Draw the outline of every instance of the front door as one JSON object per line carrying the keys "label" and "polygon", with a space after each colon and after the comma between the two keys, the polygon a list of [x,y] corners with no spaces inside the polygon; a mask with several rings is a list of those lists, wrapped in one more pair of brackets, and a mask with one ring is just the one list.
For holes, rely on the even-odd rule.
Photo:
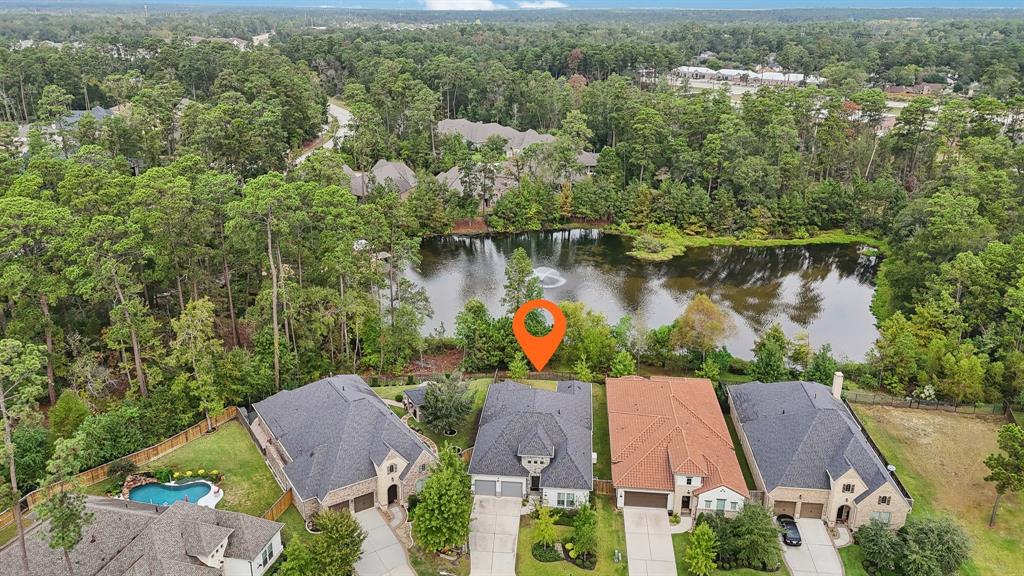
{"label": "front door", "polygon": [[836,522],[842,524],[846,524],[849,520],[850,510],[850,506],[846,505],[841,505],[837,511]]}
{"label": "front door", "polygon": [[540,476],[531,476],[530,481],[530,491],[540,491]]}
{"label": "front door", "polygon": [[681,496],[681,511],[683,515],[689,515],[691,512],[691,496]]}
{"label": "front door", "polygon": [[388,489],[388,504],[392,504],[398,501],[398,488],[397,484],[392,484]]}

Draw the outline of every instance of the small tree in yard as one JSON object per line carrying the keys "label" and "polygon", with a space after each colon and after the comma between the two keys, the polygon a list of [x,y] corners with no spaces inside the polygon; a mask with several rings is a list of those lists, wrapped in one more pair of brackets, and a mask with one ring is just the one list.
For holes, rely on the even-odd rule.
{"label": "small tree in yard", "polygon": [[718,566],[715,562],[717,551],[717,539],[715,533],[707,523],[698,525],[694,530],[689,544],[684,553],[684,560],[690,573],[696,576],[707,576]]}
{"label": "small tree in yard", "polygon": [[548,548],[554,545],[557,536],[554,523],[555,518],[550,509],[541,505],[537,510],[537,517],[534,523],[534,532],[538,543]]}
{"label": "small tree in yard", "polygon": [[453,376],[438,382],[431,382],[427,384],[424,401],[424,410],[426,423],[432,428],[441,432],[449,432],[454,430],[465,422],[466,417],[472,412],[473,398],[469,393],[467,384],[461,381],[461,376]]}
{"label": "small tree in yard", "polygon": [[781,563],[781,554],[778,542],[779,531],[774,524],[769,513],[764,507],[754,504],[746,504],[733,521],[734,527],[736,554],[736,559],[748,567],[772,569]]}
{"label": "small tree in yard", "polygon": [[908,576],[952,575],[958,573],[961,566],[970,556],[970,541],[963,529],[948,518],[942,517],[934,517],[922,519],[911,517],[899,532],[904,545],[905,553],[900,561],[901,571]]}
{"label": "small tree in yard", "polygon": [[[313,555],[308,546],[304,544],[302,540],[295,539],[289,542],[284,552],[284,559],[280,564],[279,568],[276,573],[279,576],[304,576],[317,573],[318,567],[317,559]],[[316,535],[312,537],[314,540],[320,536]]]}
{"label": "small tree in yard", "polygon": [[998,446],[1003,453],[994,453],[987,456],[984,462],[991,472],[985,477],[986,481],[995,483],[997,492],[990,517],[989,526],[995,527],[1000,499],[1008,492],[1019,492],[1024,491],[1024,428],[1015,424],[1006,424],[998,430]]}
{"label": "small tree in yard", "polygon": [[529,372],[529,368],[525,356],[520,352],[516,352],[512,359],[508,364],[508,377],[514,380],[521,380],[527,377]]}
{"label": "small tree in yard", "polygon": [[877,519],[874,519],[856,531],[856,540],[863,550],[865,560],[884,570],[893,571],[897,563],[904,554],[903,545],[897,534],[886,525]]}
{"label": "small tree in yard", "polygon": [[84,530],[93,521],[93,514],[86,509],[86,496],[73,478],[79,467],[79,445],[71,441],[60,440],[55,449],[55,454],[48,467],[50,474],[47,481],[47,491],[54,490],[49,498],[37,507],[40,520],[49,521],[46,533],[50,548],[62,550],[66,570],[69,576],[75,575],[70,553],[82,540]]}
{"label": "small tree in yard", "polygon": [[346,511],[341,512],[321,511],[314,518],[314,524],[321,533],[310,540],[309,548],[318,568],[310,573],[346,576],[353,574],[353,566],[362,556],[362,545],[366,538],[367,534],[352,515]]}
{"label": "small tree in yard", "polygon": [[464,544],[468,539],[470,518],[473,503],[470,478],[466,471],[466,463],[451,449],[443,449],[439,455],[440,459],[433,467],[431,474],[419,496],[419,502],[414,511],[413,533],[418,544],[429,550],[436,551]]}
{"label": "small tree in yard", "polygon": [[579,508],[578,512],[573,522],[574,532],[573,539],[574,549],[580,558],[585,559],[596,552],[597,540],[597,518],[594,509],[588,504]]}
{"label": "small tree in yard", "polygon": [[611,364],[611,377],[619,377],[636,374],[636,364],[634,358],[628,351],[620,350],[614,357]]}
{"label": "small tree in yard", "polygon": [[573,364],[573,372],[576,379],[580,381],[589,382],[593,381],[595,378],[593,373],[590,368],[589,364],[585,355],[583,355]]}

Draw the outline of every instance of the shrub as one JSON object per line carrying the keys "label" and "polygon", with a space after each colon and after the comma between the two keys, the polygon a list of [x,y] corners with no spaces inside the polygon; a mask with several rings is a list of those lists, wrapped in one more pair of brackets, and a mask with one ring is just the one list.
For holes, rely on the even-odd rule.
{"label": "shrub", "polygon": [[79,394],[72,390],[64,390],[49,413],[49,417],[52,431],[57,438],[70,438],[90,414],[89,410]]}
{"label": "shrub", "polygon": [[396,393],[394,397],[394,400],[397,402],[402,402],[404,397],[402,393]]}
{"label": "shrub", "polygon": [[166,467],[157,469],[152,472],[153,477],[157,479],[160,483],[167,483],[171,481],[174,474],[171,469]]}
{"label": "shrub", "polygon": [[546,546],[541,542],[538,541],[532,545],[531,551],[534,558],[535,559],[540,562],[553,562],[563,560],[563,557],[556,547],[550,546]]}
{"label": "shrub", "polygon": [[121,458],[111,463],[108,468],[109,475],[117,481],[117,483],[122,484],[126,479],[130,475],[137,471],[137,466],[133,461],[126,458]]}
{"label": "shrub", "polygon": [[575,518],[578,512],[577,509],[560,509],[555,520],[555,525],[566,526],[572,526]]}
{"label": "shrub", "polygon": [[867,524],[858,529],[855,535],[856,542],[862,547],[866,564],[876,565],[888,570],[893,570],[904,553],[902,543],[897,535],[884,524],[877,519],[873,519]]}

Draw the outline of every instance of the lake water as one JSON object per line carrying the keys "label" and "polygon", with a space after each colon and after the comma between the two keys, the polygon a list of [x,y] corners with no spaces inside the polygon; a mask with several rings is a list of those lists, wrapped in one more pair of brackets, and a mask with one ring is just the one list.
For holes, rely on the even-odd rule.
{"label": "lake water", "polygon": [[754,248],[734,247],[690,248],[685,255],[666,262],[643,262],[627,255],[632,240],[592,229],[500,235],[489,237],[455,235],[425,239],[421,246],[421,263],[407,275],[427,290],[435,313],[426,326],[429,331],[443,324],[448,335],[454,332],[454,318],[469,298],[481,299],[495,315],[500,313],[506,260],[518,246],[526,249],[545,288],[545,298],[554,301],[577,300],[606,315],[611,323],[629,314],[649,328],[671,323],[697,293],[704,293],[733,315],[738,330],[725,344],[733,355],[748,359],[757,334],[777,321],[791,338],[801,330],[809,333],[813,347],[830,342],[836,356],[861,361],[878,335],[869,306],[874,290],[877,258],[861,254],[859,245],[821,245]]}

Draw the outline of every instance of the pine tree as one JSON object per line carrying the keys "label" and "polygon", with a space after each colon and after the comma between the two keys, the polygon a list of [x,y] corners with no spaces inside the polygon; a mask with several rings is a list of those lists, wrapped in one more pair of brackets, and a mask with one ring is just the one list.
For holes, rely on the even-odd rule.
{"label": "pine tree", "polygon": [[466,463],[451,449],[443,449],[439,455],[440,459],[434,466],[431,474],[419,496],[420,500],[413,512],[414,519],[413,532],[416,542],[426,549],[435,551],[464,544],[469,537],[469,524],[473,503],[470,478],[466,471]]}

